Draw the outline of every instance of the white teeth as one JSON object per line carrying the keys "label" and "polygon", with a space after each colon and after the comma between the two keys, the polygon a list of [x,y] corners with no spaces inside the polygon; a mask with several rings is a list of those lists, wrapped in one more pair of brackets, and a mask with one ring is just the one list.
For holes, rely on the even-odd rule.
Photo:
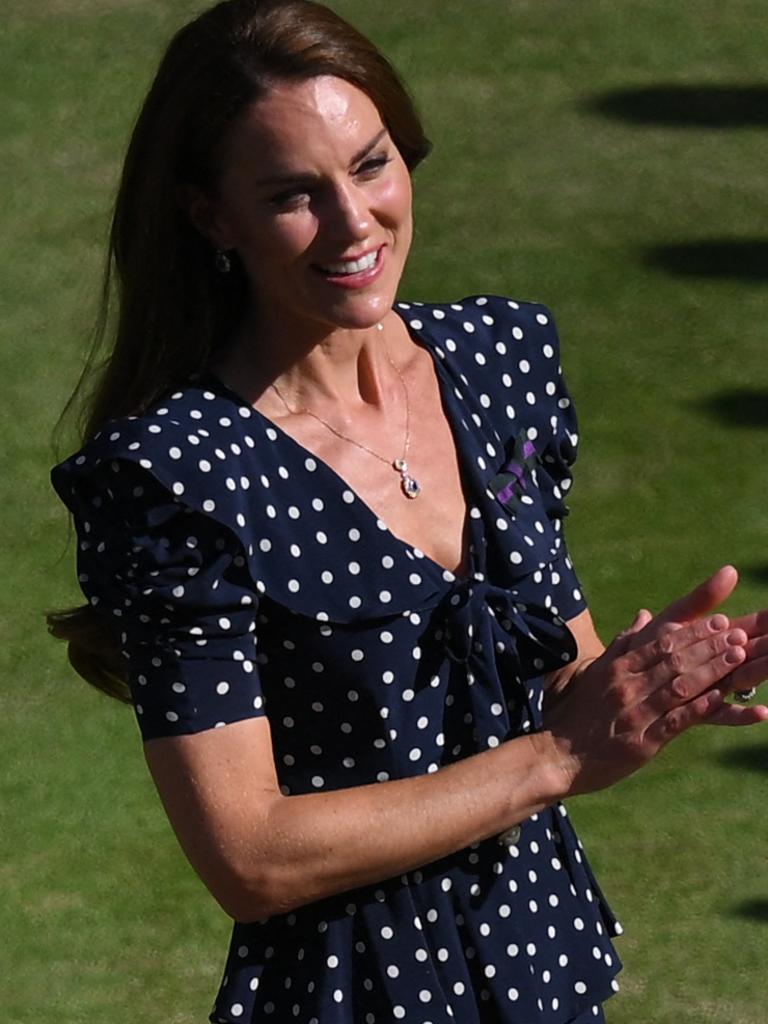
{"label": "white teeth", "polygon": [[342,274],[349,275],[362,272],[371,268],[376,264],[378,256],[378,251],[369,254],[356,260],[333,263],[324,266],[320,269],[332,274]]}

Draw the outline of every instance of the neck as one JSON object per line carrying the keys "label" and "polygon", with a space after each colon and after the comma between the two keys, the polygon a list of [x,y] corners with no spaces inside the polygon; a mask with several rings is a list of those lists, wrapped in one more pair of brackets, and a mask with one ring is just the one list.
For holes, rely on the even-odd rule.
{"label": "neck", "polygon": [[[402,322],[397,315],[388,311],[379,323],[362,329],[326,328],[321,325],[299,332],[290,332],[284,324],[270,323],[267,318],[252,314],[247,317],[232,346],[214,366],[214,371],[235,390],[254,403],[271,405],[272,385],[276,386],[293,408],[349,410],[350,414],[362,406],[384,408],[401,386],[391,362],[402,363],[407,359],[407,349],[412,343]],[[286,414],[281,403],[280,414]]]}
{"label": "neck", "polygon": [[[319,333],[313,340],[303,336],[301,345],[292,344],[288,331],[265,330],[264,324],[246,323],[230,353],[212,367],[222,380],[272,419],[307,415],[342,442],[351,445],[388,464],[400,475],[400,489],[408,499],[415,499],[421,491],[419,483],[409,474],[408,461],[411,411],[407,386],[402,371],[395,358],[404,366],[415,347],[403,322],[394,313],[388,312],[381,322],[362,329],[337,329]],[[382,414],[385,421],[399,415],[400,406],[405,420],[401,454],[391,460],[351,434],[352,429],[359,426],[359,413],[366,408],[378,421],[378,437],[383,429]],[[274,342],[266,344],[264,338],[280,339],[279,349]],[[399,346],[394,358],[389,345]]]}

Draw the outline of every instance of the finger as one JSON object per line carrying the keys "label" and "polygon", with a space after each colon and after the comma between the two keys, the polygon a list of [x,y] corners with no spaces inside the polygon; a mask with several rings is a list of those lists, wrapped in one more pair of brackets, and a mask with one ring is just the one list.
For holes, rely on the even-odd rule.
{"label": "finger", "polygon": [[711,611],[724,601],[734,590],[738,581],[738,571],[732,566],[726,565],[683,597],[670,604],[655,619],[659,624],[689,622]]}
{"label": "finger", "polygon": [[640,609],[636,614],[632,623],[626,628],[618,633],[608,648],[612,656],[617,657],[622,655],[632,648],[633,644],[633,639],[652,619],[652,613],[646,609]]}
{"label": "finger", "polygon": [[653,619],[653,614],[647,609],[642,608],[638,611],[631,625],[617,635],[616,640],[620,642],[620,650],[615,653],[624,653],[640,645],[644,642],[643,637],[643,632]]}
{"label": "finger", "polygon": [[[650,684],[656,683],[658,688],[673,684],[677,679],[682,680],[688,690],[686,694],[680,694],[681,699],[690,699],[693,695],[721,680],[730,679],[735,669],[743,664],[746,658],[742,631],[728,631],[691,645],[676,650],[666,658],[661,660],[645,674]],[[698,691],[690,688],[699,679],[703,684]]]}
{"label": "finger", "polygon": [[719,690],[715,689],[706,692],[688,703],[675,707],[657,719],[653,723],[645,732],[645,740],[659,748],[689,728],[711,720],[723,706],[723,697]]}
{"label": "finger", "polygon": [[729,691],[731,684],[730,678],[735,667],[743,661],[745,654],[742,647],[730,647],[718,654],[710,657],[691,669],[667,679],[663,684],[649,694],[641,706],[641,710],[650,716],[651,720],[661,717],[674,708],[692,701],[728,678],[727,687],[718,686],[721,701],[724,695],[724,689]]}
{"label": "finger", "polygon": [[756,639],[749,639],[746,645],[747,654],[750,659],[756,659],[768,655],[768,637],[762,636]]}
{"label": "finger", "polygon": [[732,671],[727,681],[726,692],[732,692],[736,690],[746,690],[758,686],[768,679],[768,655],[754,659],[746,660]]}
{"label": "finger", "polygon": [[732,624],[744,629],[747,633],[749,637],[756,637],[768,635],[768,609],[763,609],[756,612],[743,615],[733,619]]}
{"label": "finger", "polygon": [[653,620],[653,614],[647,609],[643,608],[638,611],[632,624],[619,635],[632,635],[639,632]]}
{"label": "finger", "polygon": [[658,641],[660,656],[674,647],[692,643],[712,633],[727,629],[731,624],[729,619],[720,612],[712,616],[696,619],[691,622],[679,623],[665,621],[661,615],[656,617],[634,636],[631,648],[638,649],[644,644]]}
{"label": "finger", "polygon": [[[626,665],[630,672],[647,673],[654,664],[665,662],[675,669],[675,675],[685,670],[688,664],[697,664],[708,651],[713,654],[720,653],[728,643],[746,645],[747,637],[743,630],[731,630],[728,618],[720,613],[708,618],[699,620],[673,630],[665,625],[644,644],[630,651],[626,658]],[[687,648],[695,649],[686,655]],[[698,646],[703,642],[709,646]]]}
{"label": "finger", "polygon": [[701,724],[719,726],[742,726],[759,724],[768,721],[768,706],[764,705],[746,706],[731,704],[723,704],[702,721]]}

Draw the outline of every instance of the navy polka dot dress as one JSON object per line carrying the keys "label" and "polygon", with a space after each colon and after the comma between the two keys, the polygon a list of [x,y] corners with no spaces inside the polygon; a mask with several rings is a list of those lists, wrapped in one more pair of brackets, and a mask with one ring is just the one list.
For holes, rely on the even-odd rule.
{"label": "navy polka dot dress", "polygon": [[[475,296],[452,305],[398,304],[394,309],[433,359],[458,452],[470,513],[471,569],[460,579],[393,534],[336,473],[214,378],[202,378],[172,394],[146,414],[110,423],[77,454],[53,470],[55,488],[76,517],[80,586],[120,635],[138,720],[144,738],[193,733],[268,714],[279,781],[285,795],[339,789],[427,773],[542,726],[542,676],[572,658],[576,645],[563,623],[586,608],[560,531],[577,439],[573,410],[561,377],[556,329],[543,306]],[[620,931],[594,880],[563,806],[553,806],[506,833],[405,874],[261,921],[235,924],[224,977],[210,1020],[219,1024],[272,1021],[278,1024],[555,1024],[602,1019],[601,1004],[615,989],[619,962],[609,937]]]}

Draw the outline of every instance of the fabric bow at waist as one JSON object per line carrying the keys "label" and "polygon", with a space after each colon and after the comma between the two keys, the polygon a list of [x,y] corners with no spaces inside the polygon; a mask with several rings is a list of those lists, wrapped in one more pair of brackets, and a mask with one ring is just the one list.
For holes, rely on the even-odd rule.
{"label": "fabric bow at waist", "polygon": [[544,607],[517,603],[508,590],[483,581],[467,580],[456,585],[441,603],[440,608],[447,652],[452,661],[467,665],[469,696],[479,745],[496,745],[490,738],[502,739],[516,728],[509,716],[510,700],[526,713],[530,728],[540,728],[540,714],[536,701],[530,701],[529,681],[561,667],[576,655],[576,643],[569,629]]}
{"label": "fabric bow at waist", "polygon": [[575,654],[573,637],[565,625],[557,621],[547,609],[538,606],[519,604],[507,589],[495,586],[485,581],[467,580],[456,585],[441,603],[448,654],[455,660],[466,662],[476,656],[489,656],[487,629],[495,621],[517,652],[522,672],[525,676],[546,673],[560,667]]}

